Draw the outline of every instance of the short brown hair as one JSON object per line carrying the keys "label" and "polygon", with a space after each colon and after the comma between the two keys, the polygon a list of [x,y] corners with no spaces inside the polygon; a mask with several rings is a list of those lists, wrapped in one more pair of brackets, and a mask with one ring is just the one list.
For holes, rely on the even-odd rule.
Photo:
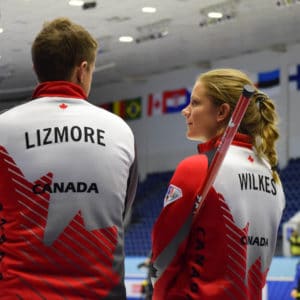
{"label": "short brown hair", "polygon": [[40,82],[48,81],[69,80],[73,69],[83,61],[87,61],[89,64],[94,62],[98,43],[90,34],[90,33],[81,26],[72,22],[66,18],[58,18],[50,22],[46,22],[40,32],[34,40],[31,51],[35,71]]}

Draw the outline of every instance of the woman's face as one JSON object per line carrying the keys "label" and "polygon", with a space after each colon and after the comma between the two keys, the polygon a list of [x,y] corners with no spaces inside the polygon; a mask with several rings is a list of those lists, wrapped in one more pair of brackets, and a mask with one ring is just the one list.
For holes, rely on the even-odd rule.
{"label": "woman's face", "polygon": [[224,119],[220,114],[220,107],[216,106],[206,95],[205,88],[201,81],[197,81],[194,86],[193,89],[189,105],[182,110],[182,113],[186,119],[187,129],[186,137],[192,140],[197,140],[206,141],[216,136],[219,132],[221,124]]}

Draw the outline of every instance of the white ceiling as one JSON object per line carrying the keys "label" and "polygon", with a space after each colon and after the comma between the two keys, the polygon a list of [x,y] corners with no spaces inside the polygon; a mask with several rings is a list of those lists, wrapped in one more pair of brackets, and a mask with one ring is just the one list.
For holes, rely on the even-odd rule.
{"label": "white ceiling", "polygon": [[[96,8],[84,10],[80,7],[72,7],[68,5],[69,0],[0,0],[0,26],[5,30],[0,35],[0,99],[6,99],[17,94],[28,94],[36,84],[36,79],[32,70],[30,51],[31,44],[35,36],[42,26],[43,22],[61,16],[68,17],[87,28],[99,41],[102,50],[97,59],[97,71],[94,76],[94,85],[98,86],[120,81],[145,80],[151,75],[194,64],[203,65],[217,58],[233,56],[238,54],[272,47],[281,49],[287,44],[300,42],[300,4],[291,5],[287,7],[276,7],[276,0],[232,0],[236,5],[236,17],[228,21],[205,27],[199,27],[201,17],[200,12],[205,7],[225,2],[221,0],[98,0]],[[140,43],[119,43],[118,38],[122,35],[130,35],[137,39],[140,34],[139,27],[155,23],[161,20],[169,20],[168,35],[163,38],[150,40]],[[157,12],[153,14],[145,14],[140,11],[143,6],[153,6],[157,8]]]}

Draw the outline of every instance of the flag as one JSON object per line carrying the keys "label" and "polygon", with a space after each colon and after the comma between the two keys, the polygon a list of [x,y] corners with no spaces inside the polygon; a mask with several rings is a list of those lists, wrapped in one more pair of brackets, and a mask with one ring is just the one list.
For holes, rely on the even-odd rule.
{"label": "flag", "polygon": [[142,104],[141,97],[137,97],[137,98],[121,100],[113,102],[101,104],[100,107],[101,107],[119,116],[125,120],[133,120],[141,118],[142,114]]}
{"label": "flag", "polygon": [[288,78],[289,82],[288,88],[287,99],[285,106],[287,113],[286,115],[281,114],[281,125],[286,124],[286,128],[287,135],[282,137],[288,142],[289,148],[288,158],[295,157],[299,156],[299,149],[300,145],[299,140],[299,125],[298,118],[299,120],[300,103],[299,99],[300,99],[300,64],[293,64],[289,66],[289,74]]}
{"label": "flag", "polygon": [[267,94],[270,98],[274,100],[278,100],[279,99],[280,91],[280,69],[276,69],[268,71],[260,72],[256,74],[256,81],[255,79],[252,81],[256,82],[255,84],[258,89]]}
{"label": "flag", "polygon": [[147,111],[148,116],[159,115],[171,113],[175,113],[179,112],[189,104],[190,98],[190,91],[185,88],[169,91],[165,91],[159,94],[149,94],[148,99],[148,113]]}
{"label": "flag", "polygon": [[141,97],[137,97],[137,98],[125,100],[125,112],[124,119],[127,120],[133,120],[141,118],[142,114],[142,104]]}
{"label": "flag", "polygon": [[100,107],[111,112],[113,111],[112,104],[114,103],[103,103],[105,104],[100,104],[99,107]]}
{"label": "flag", "polygon": [[147,115],[150,116],[156,115],[160,115],[164,113],[163,98],[161,94],[149,94],[148,97],[148,106]]}
{"label": "flag", "polygon": [[116,101],[112,103],[112,112],[117,115],[123,118],[124,118],[125,114],[125,104],[124,102],[120,100],[121,101]]}
{"label": "flag", "polygon": [[272,87],[277,86],[280,84],[280,71],[279,69],[275,69],[275,70],[264,72],[262,72],[258,73],[258,78],[257,87],[260,89],[264,89]]}
{"label": "flag", "polygon": [[290,87],[291,85],[295,86],[295,89],[300,90],[300,64],[293,66],[290,67],[289,73],[289,77]]}
{"label": "flag", "polygon": [[181,89],[170,91],[165,91],[163,94],[163,111],[166,113],[174,113],[181,112],[183,108],[184,108],[189,104],[190,98],[190,93],[185,87]]}

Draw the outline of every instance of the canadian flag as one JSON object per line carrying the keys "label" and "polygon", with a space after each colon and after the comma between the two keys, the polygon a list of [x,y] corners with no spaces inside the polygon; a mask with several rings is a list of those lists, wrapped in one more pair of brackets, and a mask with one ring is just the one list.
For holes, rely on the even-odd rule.
{"label": "canadian flag", "polygon": [[164,112],[165,108],[163,104],[163,98],[161,93],[159,94],[149,94],[148,99],[148,110],[147,112],[148,116],[159,115],[166,113]]}

